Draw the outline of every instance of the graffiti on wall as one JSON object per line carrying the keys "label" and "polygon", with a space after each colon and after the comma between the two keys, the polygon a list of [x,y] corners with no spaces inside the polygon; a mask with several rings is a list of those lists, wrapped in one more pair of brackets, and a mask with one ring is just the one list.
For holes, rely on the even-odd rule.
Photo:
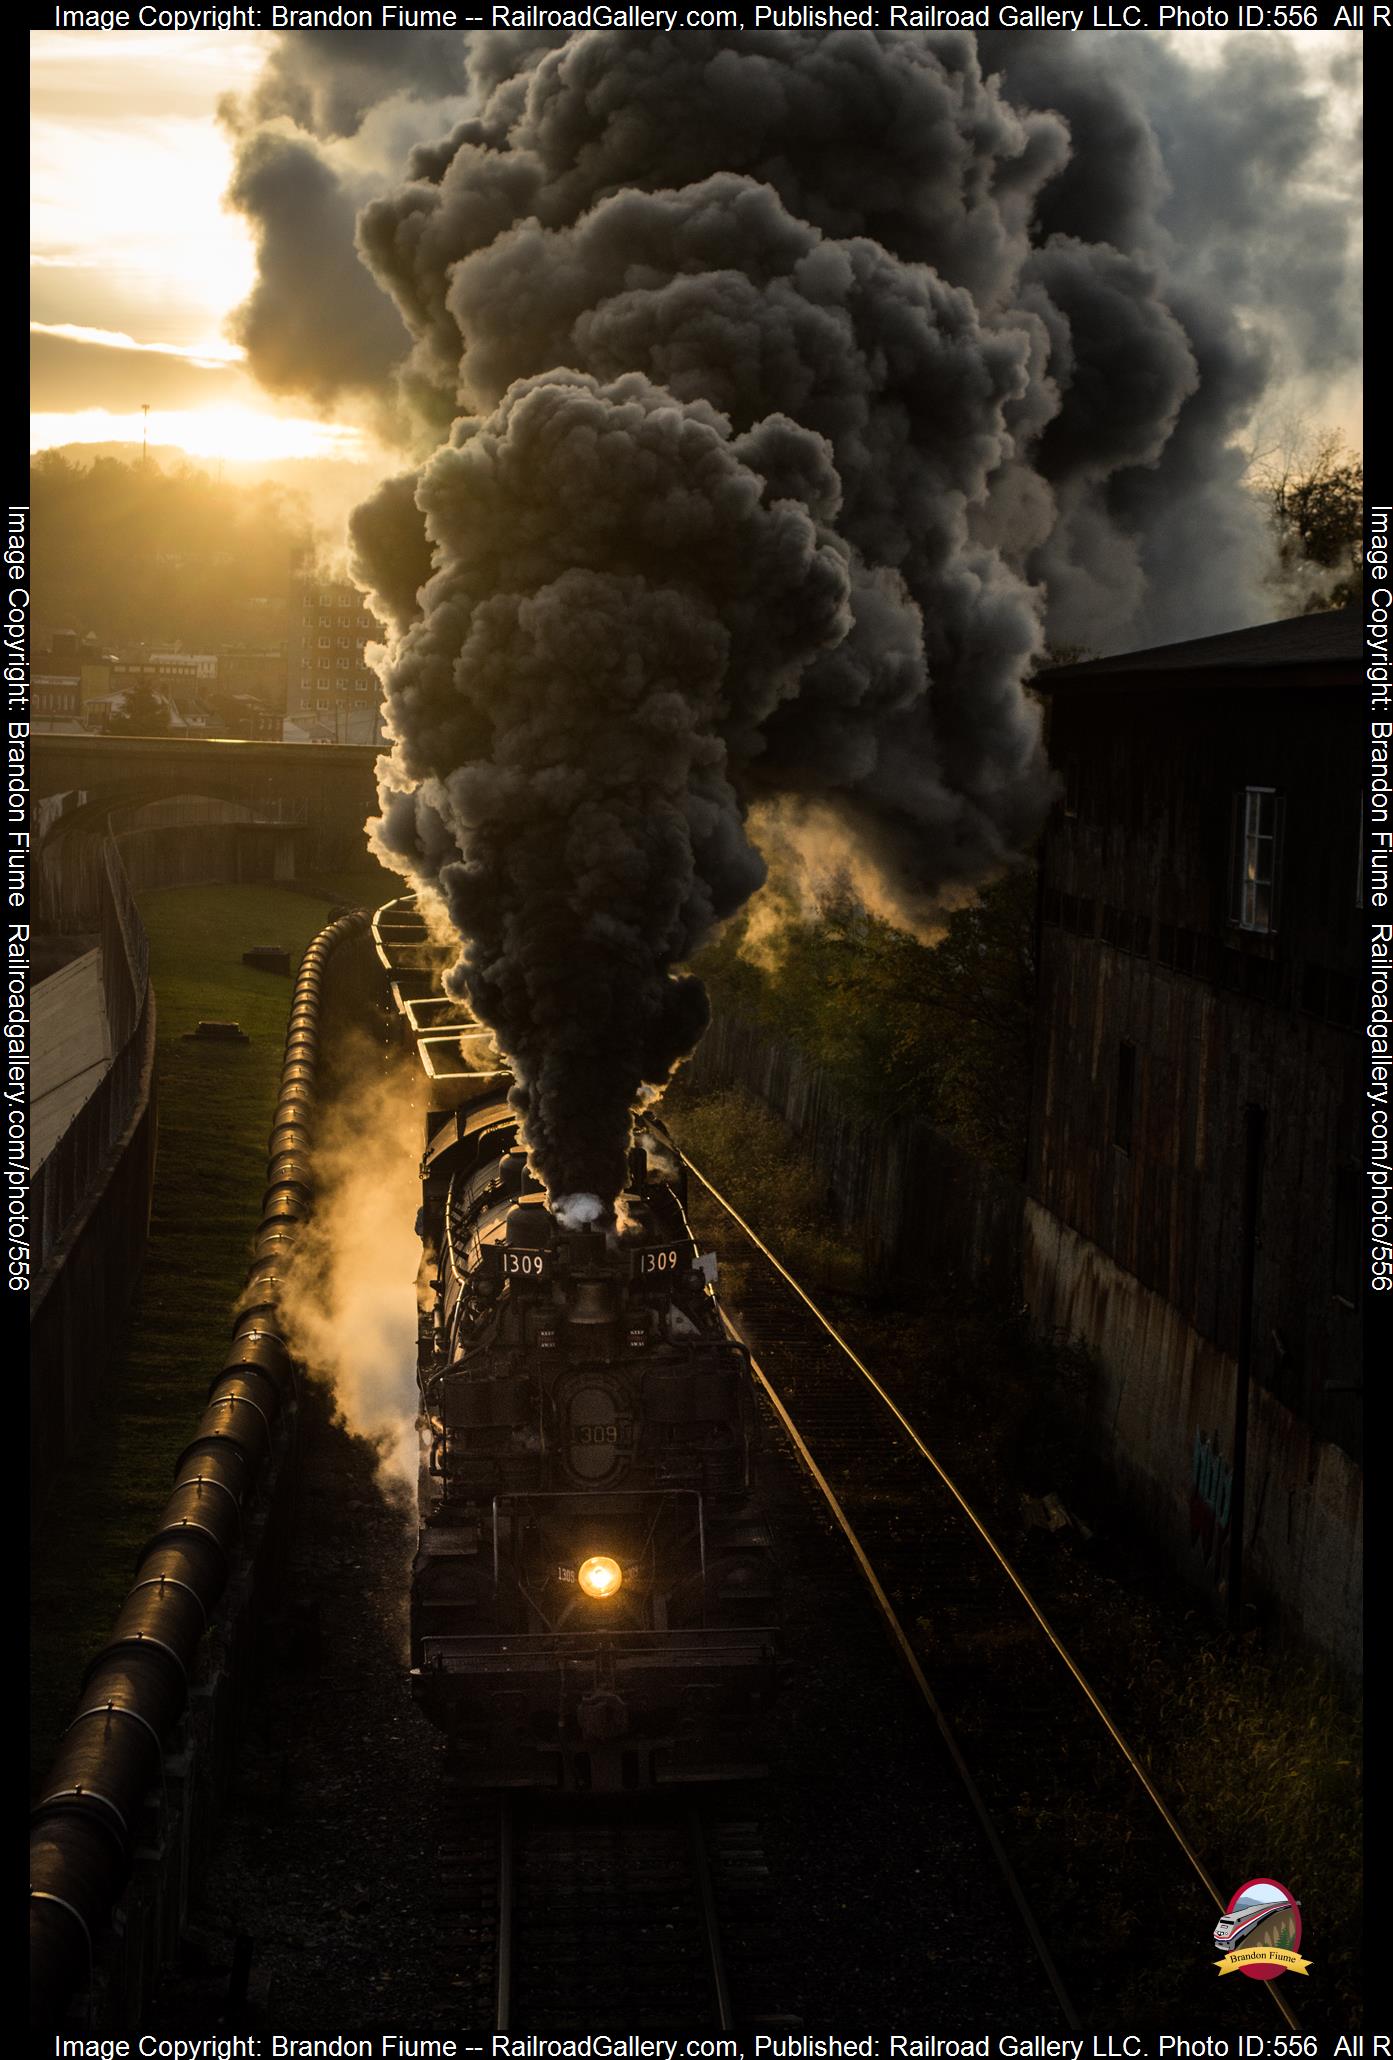
{"label": "graffiti on wall", "polygon": [[1190,1514],[1191,1545],[1198,1548],[1216,1583],[1222,1579],[1226,1565],[1234,1471],[1223,1461],[1216,1433],[1212,1441],[1208,1433],[1197,1432],[1193,1450]]}

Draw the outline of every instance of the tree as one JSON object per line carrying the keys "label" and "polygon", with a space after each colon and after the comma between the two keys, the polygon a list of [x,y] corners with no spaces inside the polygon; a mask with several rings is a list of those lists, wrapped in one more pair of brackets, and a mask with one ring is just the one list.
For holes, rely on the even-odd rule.
{"label": "tree", "polygon": [[126,690],[121,708],[113,710],[107,725],[108,733],[147,736],[166,734],[170,729],[171,721],[168,705],[144,676]]}
{"label": "tree", "polygon": [[42,623],[93,632],[102,647],[129,642],[207,651],[235,642],[259,648],[282,638],[292,569],[309,544],[309,528],[303,507],[280,487],[217,481],[188,463],[170,471],[102,455],[82,464],[60,450],[40,453],[32,466],[35,610]]}
{"label": "tree", "polygon": [[1013,1175],[1023,1160],[1030,1077],[1034,989],[1035,872],[1021,865],[986,887],[975,902],[949,916],[942,940],[929,947],[862,910],[849,895],[829,898],[814,917],[794,914],[796,895],[782,898],[789,917],[773,936],[750,937],[751,911],[736,919],[696,962],[717,1006],[767,1022],[827,1069],[847,1101],[877,1122],[920,1117],[954,1134],[968,1149]]}
{"label": "tree", "polygon": [[1277,550],[1278,565],[1274,585],[1304,613],[1349,606],[1358,596],[1363,485],[1362,459],[1343,445],[1337,431],[1328,431],[1314,437],[1298,430],[1285,449],[1255,463],[1254,476],[1258,491],[1266,500]]}

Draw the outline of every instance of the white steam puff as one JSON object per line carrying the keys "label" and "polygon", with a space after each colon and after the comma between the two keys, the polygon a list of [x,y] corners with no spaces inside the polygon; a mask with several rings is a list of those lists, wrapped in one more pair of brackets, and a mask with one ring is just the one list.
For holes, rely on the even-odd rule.
{"label": "white steam puff", "polygon": [[324,1107],[314,1145],[315,1211],[296,1240],[280,1305],[293,1351],[312,1373],[330,1384],[340,1413],[349,1430],[375,1444],[384,1478],[415,1493],[418,1459],[416,1432],[417,1275],[422,1249],[412,1227],[419,1207],[420,1112],[413,1105],[414,1070],[399,1064],[383,1077],[377,1050],[365,1048],[348,1091]]}
{"label": "white steam puff", "polygon": [[[438,449],[384,486],[353,522],[357,570],[392,632],[382,667],[393,737],[373,835],[390,863],[441,893],[464,943],[455,978],[513,1063],[532,1160],[552,1193],[613,1199],[622,1186],[631,1112],[692,1046],[706,1018],[699,984],[671,972],[762,882],[747,811],[773,810],[793,843],[844,849],[868,903],[921,934],[1030,843],[1051,790],[1025,680],[1048,635],[1098,648],[1258,619],[1264,540],[1233,441],[1267,382],[1279,327],[1302,344],[1297,309],[1330,310],[1303,346],[1336,371],[1352,351],[1350,229],[1298,179],[1322,140],[1323,105],[1285,52],[1243,52],[1209,82],[1154,39],[854,33],[422,37],[385,47],[376,79],[333,38],[281,47],[241,125],[239,201],[259,226],[262,276],[242,323],[252,362],[281,388],[370,392],[392,361],[398,397]],[[405,180],[357,211],[357,295],[375,294],[375,320],[348,326],[313,284],[334,274],[336,224],[363,189],[367,117],[430,119],[444,132],[412,150]],[[1212,226],[1215,194],[1232,197],[1236,227]]]}

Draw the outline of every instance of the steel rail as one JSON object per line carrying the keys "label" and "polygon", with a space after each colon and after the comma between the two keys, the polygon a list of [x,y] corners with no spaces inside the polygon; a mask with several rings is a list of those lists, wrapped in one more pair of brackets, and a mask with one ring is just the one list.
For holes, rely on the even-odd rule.
{"label": "steel rail", "polygon": [[[1139,1759],[1008,1558],[934,1453],[858,1354],[732,1204],[684,1153],[686,1167],[793,1291],[860,1374],[930,1466],[1010,1582],[1132,1772],[1221,1914],[1228,1906],[1205,1865]],[[879,1585],[834,1495],[823,1479],[765,1374],[755,1365],[757,1375],[856,1552],[867,1579],[882,1597]],[[1299,2019],[1273,1982],[1263,1984],[1279,2014],[1292,2029],[1299,2029]],[[896,1638],[917,1680],[923,1674],[887,1599],[881,1605],[893,1621]],[[933,1702],[925,1682],[924,1694]]]}
{"label": "steel rail", "polygon": [[718,2030],[727,2031],[734,2028],[729,1988],[721,1945],[714,1890],[704,1833],[698,1809],[692,1804],[688,1809],[687,1818],[691,1857],[698,1890],[707,1963]]}
{"label": "steel rail", "polygon": [[506,1792],[499,1796],[499,1852],[496,1951],[496,1988],[495,2029],[500,2032],[511,2030],[513,1963],[513,1937],[515,1869],[513,1798]]}
{"label": "steel rail", "polygon": [[730,1334],[749,1352],[751,1368],[848,1543],[892,1639],[934,1722],[1070,2029],[1081,2030],[1083,2026],[985,1802],[969,1768],[946,1715],[938,1701],[895,1610],[837,1496],[818,1465],[783,1402],[740,1331],[726,1311],[721,1312]]}

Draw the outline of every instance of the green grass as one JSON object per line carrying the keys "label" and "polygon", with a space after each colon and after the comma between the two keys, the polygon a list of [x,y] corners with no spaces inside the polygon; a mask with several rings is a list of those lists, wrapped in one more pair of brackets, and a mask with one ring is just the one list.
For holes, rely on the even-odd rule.
{"label": "green grass", "polygon": [[[131,1579],[132,1563],[167,1498],[175,1459],[192,1434],[209,1381],[221,1363],[233,1304],[243,1284],[264,1185],[267,1141],[276,1093],[293,981],[242,966],[241,953],[254,944],[284,945],[294,966],[337,900],[371,904],[384,898],[379,879],[365,868],[360,874],[307,883],[301,893],[265,885],[155,889],[140,897],[157,999],[159,1128],[154,1203],[144,1271],[129,1322],[113,1351],[82,1446],[36,1520],[33,1537],[31,1758],[33,1779],[42,1780],[86,1661],[103,1643]],[[184,1042],[200,1018],[237,1019],[251,1040],[246,1045]]]}
{"label": "green grass", "polygon": [[304,881],[280,883],[276,888],[277,893],[305,893],[330,902],[375,909],[411,890],[408,883],[400,874],[389,870],[365,853],[362,864],[350,870],[314,874]]}

